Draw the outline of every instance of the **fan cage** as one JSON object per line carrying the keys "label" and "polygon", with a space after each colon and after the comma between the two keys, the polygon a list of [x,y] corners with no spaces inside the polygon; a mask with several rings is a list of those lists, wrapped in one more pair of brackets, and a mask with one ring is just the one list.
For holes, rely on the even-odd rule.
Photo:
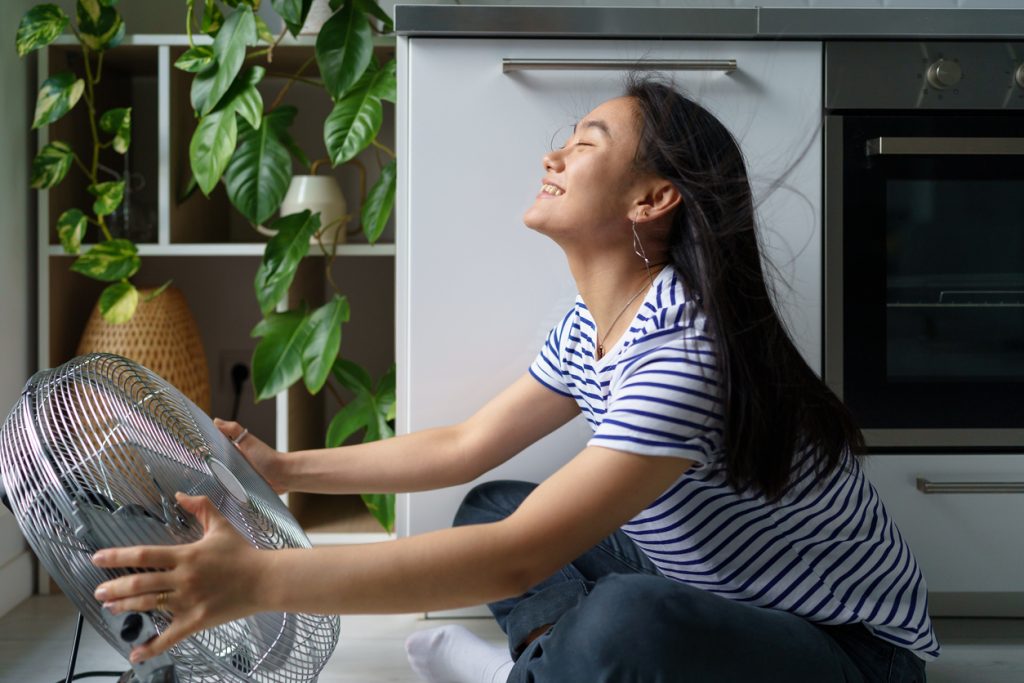
{"label": "fan cage", "polygon": [[[111,631],[93,594],[99,583],[140,570],[96,568],[89,558],[102,547],[190,543],[202,538],[201,524],[174,501],[175,492],[206,496],[239,532],[258,549],[309,548],[309,539],[277,495],[197,406],[158,376],[128,359],[109,354],[90,354],[32,376],[0,431],[0,473],[18,524],[43,567],[107,641],[127,658],[130,647]],[[338,642],[338,617],[291,613],[261,613],[194,634],[170,649],[179,682],[231,681],[286,683],[315,680]],[[235,498],[210,468],[209,459],[216,459],[243,485],[247,499]],[[168,627],[171,615],[159,611],[151,613],[159,632]]]}

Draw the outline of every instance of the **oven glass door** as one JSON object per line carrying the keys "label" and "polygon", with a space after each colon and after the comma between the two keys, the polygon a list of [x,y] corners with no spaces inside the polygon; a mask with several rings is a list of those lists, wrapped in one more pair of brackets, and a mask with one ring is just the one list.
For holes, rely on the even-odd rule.
{"label": "oven glass door", "polygon": [[843,118],[842,183],[842,377],[843,397],[865,429],[1024,429],[1024,123],[1020,116],[915,115],[911,116],[851,116]]}

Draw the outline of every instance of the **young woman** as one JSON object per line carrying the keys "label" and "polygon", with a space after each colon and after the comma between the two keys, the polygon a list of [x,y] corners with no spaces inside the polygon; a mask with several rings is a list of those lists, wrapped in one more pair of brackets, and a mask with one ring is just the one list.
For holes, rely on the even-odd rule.
{"label": "young woman", "polygon": [[103,550],[94,559],[98,566],[165,569],[110,581],[96,595],[114,611],[166,609],[174,615],[168,630],[132,656],[145,659],[203,628],[264,610],[340,613],[416,612],[488,603],[509,639],[509,651],[493,648],[458,627],[419,632],[406,643],[411,663],[424,680],[596,682],[651,681],[924,681],[924,663],[940,652],[928,616],[926,587],[915,560],[855,458],[863,442],[846,409],[804,362],[780,323],[763,276],[750,189],[740,150],[728,131],[708,112],[658,80],[632,80],[625,96],[603,103],[580,121],[564,147],[544,155],[541,189],[524,222],[562,247],[581,296],[552,332],[528,372],[463,423],[330,451],[278,453],[232,422],[219,425],[278,491],[350,492],[423,490],[474,480],[582,412],[595,430],[584,450],[539,486],[508,481],[483,484],[468,494],[451,529],[376,545],[259,552],[250,547],[204,498],[180,497],[205,525],[205,538],[188,546]]}

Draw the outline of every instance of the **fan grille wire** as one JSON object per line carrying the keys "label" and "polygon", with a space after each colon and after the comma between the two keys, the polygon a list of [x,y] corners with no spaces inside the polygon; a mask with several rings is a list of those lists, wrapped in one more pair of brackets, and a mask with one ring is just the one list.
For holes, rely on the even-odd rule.
{"label": "fan grille wire", "polygon": [[[202,538],[199,521],[175,504],[175,491],[207,496],[242,536],[261,549],[303,548],[311,546],[304,532],[281,501],[199,408],[161,378],[127,359],[108,354],[89,354],[33,376],[0,431],[0,471],[20,528],[47,571],[105,639],[126,657],[129,649],[108,627],[92,594],[99,583],[135,571],[98,569],[89,559],[100,547],[189,543]],[[260,613],[192,635],[171,649],[180,682],[233,681],[283,683],[315,680],[338,642],[338,617],[291,613]],[[245,490],[246,500],[238,500],[214,474],[207,462],[212,458],[226,466]],[[167,629],[170,614],[153,612],[158,631]]]}

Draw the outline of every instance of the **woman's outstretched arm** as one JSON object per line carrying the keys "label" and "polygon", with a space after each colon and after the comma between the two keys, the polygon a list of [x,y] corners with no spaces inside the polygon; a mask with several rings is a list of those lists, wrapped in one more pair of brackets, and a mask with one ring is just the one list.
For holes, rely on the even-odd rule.
{"label": "woman's outstretched arm", "polygon": [[[279,453],[254,437],[247,435],[239,444],[239,448],[261,474],[279,491],[299,491],[321,493],[351,493],[404,492],[436,489],[468,482],[504,462],[523,449],[563,425],[580,412],[575,400],[550,391],[528,374],[524,375],[466,420],[455,425],[429,429],[380,441],[336,448]],[[232,422],[218,422],[221,428],[230,438],[241,434],[242,426]]]}
{"label": "woman's outstretched arm", "polygon": [[291,611],[321,613],[369,613],[414,612],[461,607],[516,596],[556,571],[640,512],[693,464],[683,458],[642,456],[600,447],[588,447],[531,493],[516,513],[499,522],[454,528],[378,544],[271,551],[254,550],[204,498],[180,497],[182,505],[195,512],[207,531],[202,540],[189,545],[106,549],[93,560],[101,567],[147,567],[165,570],[121,577],[101,585],[96,594],[113,612],[155,610],[163,592],[162,606],[173,613],[172,623],[162,635],[132,655],[137,660],[152,657],[196,631],[261,611]]}

